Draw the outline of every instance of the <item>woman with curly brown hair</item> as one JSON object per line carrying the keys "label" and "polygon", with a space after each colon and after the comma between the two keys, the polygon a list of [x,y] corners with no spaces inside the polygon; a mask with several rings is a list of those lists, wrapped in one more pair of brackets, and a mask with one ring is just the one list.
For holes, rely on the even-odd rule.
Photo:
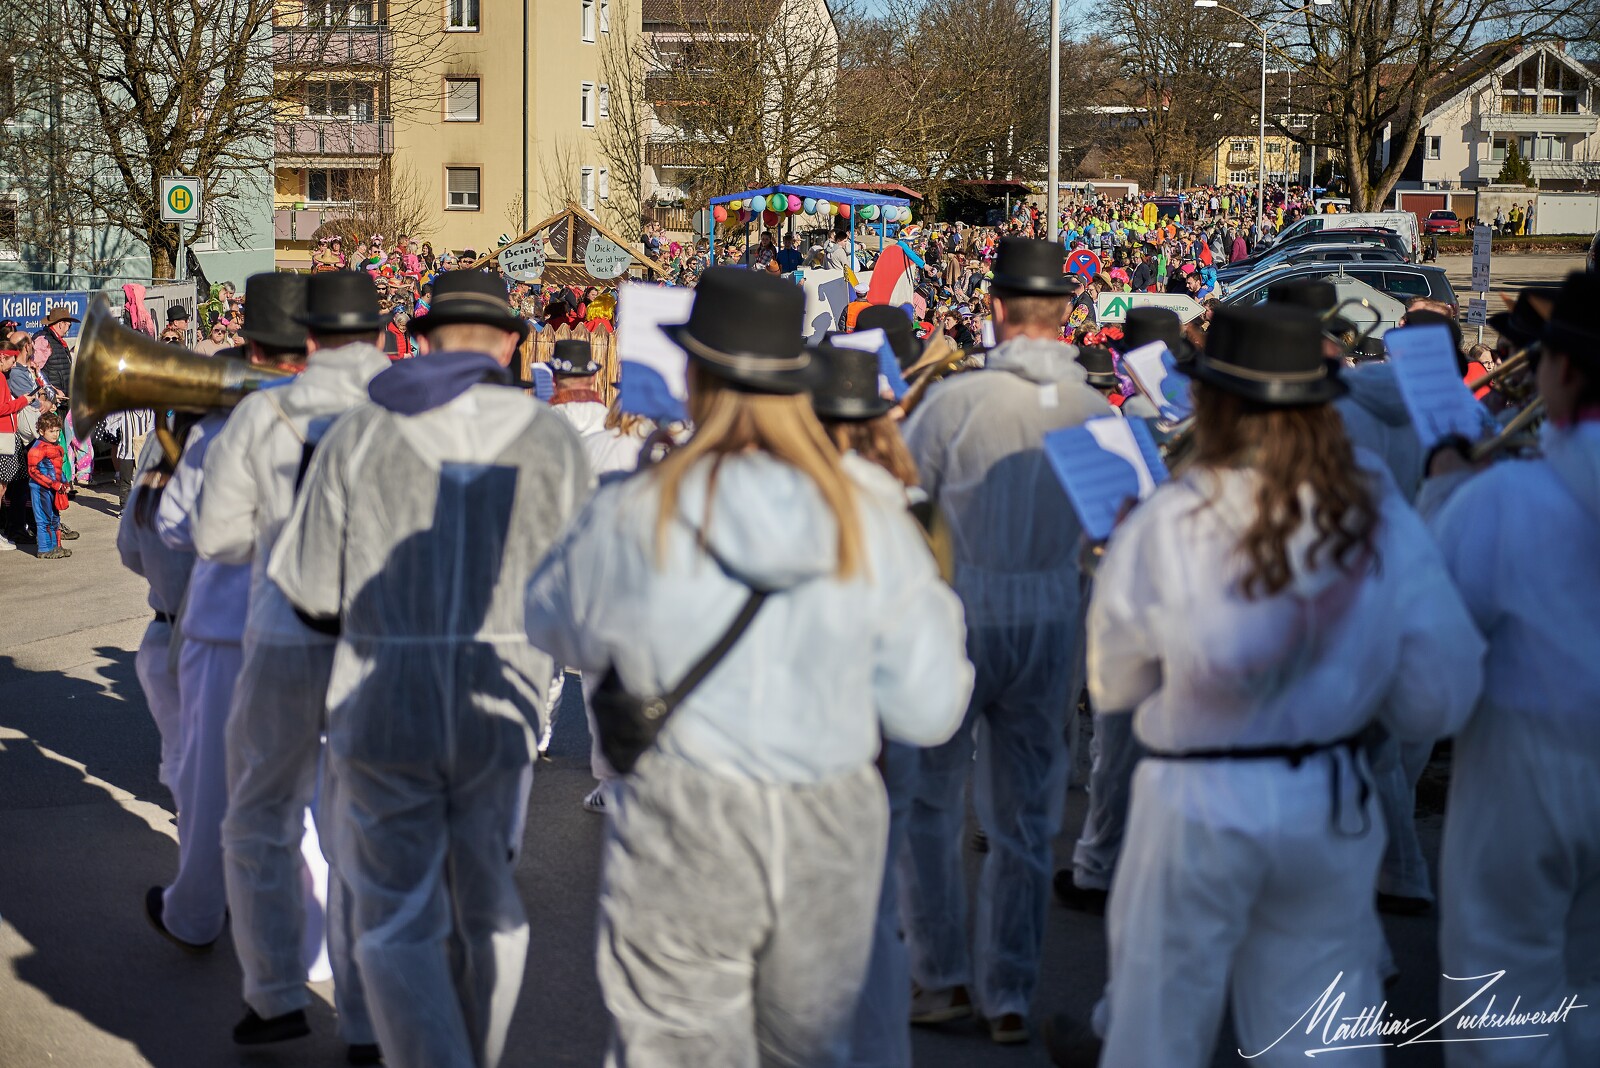
{"label": "woman with curly brown hair", "polygon": [[[1106,1065],[1198,1066],[1211,1060],[1224,1004],[1230,1000],[1241,1051],[1265,1064],[1302,1063],[1308,1045],[1322,1045],[1322,1027],[1304,1028],[1319,999],[1345,995],[1341,1017],[1382,1003],[1374,892],[1385,837],[1363,749],[1363,732],[1376,721],[1403,740],[1431,740],[1459,729],[1479,691],[1483,647],[1429,535],[1384,474],[1360,467],[1331,402],[1345,389],[1323,356],[1320,322],[1303,308],[1219,309],[1195,368],[1196,460],[1183,476],[1159,488],[1114,534],[1096,580],[1088,621],[1090,694],[1097,714],[1133,713],[1134,732],[1148,753],[1135,772],[1128,830],[1108,901],[1110,975],[1100,1023]],[[1346,1051],[1345,1062],[1380,1065],[1380,1048]]]}

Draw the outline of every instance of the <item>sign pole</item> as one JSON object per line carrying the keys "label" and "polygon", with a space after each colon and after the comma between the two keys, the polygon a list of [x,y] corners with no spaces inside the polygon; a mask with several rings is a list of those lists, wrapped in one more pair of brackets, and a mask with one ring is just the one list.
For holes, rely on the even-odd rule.
{"label": "sign pole", "polygon": [[1469,303],[1469,322],[1477,324],[1477,343],[1482,344],[1490,284],[1492,243],[1492,228],[1480,223],[1473,231],[1472,290],[1479,295]]}

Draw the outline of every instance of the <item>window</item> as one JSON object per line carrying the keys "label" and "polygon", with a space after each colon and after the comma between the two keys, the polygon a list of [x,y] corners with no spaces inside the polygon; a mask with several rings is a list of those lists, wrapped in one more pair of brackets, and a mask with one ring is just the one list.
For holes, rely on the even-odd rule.
{"label": "window", "polygon": [[609,200],[609,170],[605,167],[598,168],[598,195],[601,200]]}
{"label": "window", "polygon": [[467,211],[476,211],[480,209],[480,169],[476,167],[446,167],[446,210]]}
{"label": "window", "polygon": [[595,5],[597,0],[580,0],[581,8],[581,23],[582,41],[589,43],[594,43],[596,39],[595,34],[596,16]]}
{"label": "window", "polygon": [[591,167],[583,167],[581,171],[581,204],[584,209],[592,211],[595,206],[595,186],[596,178],[595,169]]}
{"label": "window", "polygon": [[609,0],[598,0],[599,10],[599,28],[602,33],[609,33],[610,29]]}
{"label": "window", "polygon": [[333,26],[340,25],[365,26],[374,24],[375,8],[374,0],[307,0],[304,11],[306,25]]}
{"label": "window", "polygon": [[3,252],[13,252],[18,249],[19,231],[19,217],[20,197],[17,193],[0,194],[0,258],[9,258],[3,256]]}
{"label": "window", "polygon": [[1511,139],[1506,137],[1495,137],[1493,140],[1491,158],[1496,161],[1503,161],[1507,156],[1509,144]]}
{"label": "window", "polygon": [[449,122],[478,122],[480,118],[479,107],[479,79],[459,79],[447,78],[445,82],[444,105],[444,121]]}
{"label": "window", "polygon": [[373,120],[374,89],[370,84],[355,82],[329,81],[315,81],[306,83],[304,90],[305,117],[320,119],[341,119],[354,122],[369,122]]}
{"label": "window", "polygon": [[446,30],[458,32],[479,30],[479,0],[447,0],[447,17]]}
{"label": "window", "polygon": [[344,169],[313,169],[306,172],[306,191],[305,198],[308,203],[349,203],[358,199],[358,190],[355,171]]}
{"label": "window", "polygon": [[1242,171],[1230,171],[1228,180],[1230,184],[1246,184],[1249,180],[1249,176],[1248,172]]}
{"label": "window", "polygon": [[1426,140],[1426,158],[1432,160],[1437,160],[1441,158],[1442,144],[1442,136],[1428,136]]}
{"label": "window", "polygon": [[1251,142],[1240,140],[1235,140],[1230,142],[1229,151],[1233,153],[1245,153],[1251,151]]}
{"label": "window", "polygon": [[598,90],[598,114],[600,118],[610,118],[610,86],[602,84]]}
{"label": "window", "polygon": [[595,87],[593,83],[583,82],[581,86],[581,109],[580,114],[581,124],[585,127],[593,127],[595,123]]}

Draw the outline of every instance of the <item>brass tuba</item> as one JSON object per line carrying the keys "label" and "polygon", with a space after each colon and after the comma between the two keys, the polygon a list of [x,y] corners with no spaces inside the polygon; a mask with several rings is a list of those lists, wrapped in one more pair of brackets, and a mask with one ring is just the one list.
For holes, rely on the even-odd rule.
{"label": "brass tuba", "polygon": [[[185,348],[167,344],[118,324],[104,295],[96,297],[86,315],[73,368],[70,391],[72,416],[76,433],[85,438],[109,413],[149,408],[161,415],[170,410],[201,412],[217,408],[229,408],[266,383],[286,376],[288,372],[230,357],[206,357]],[[160,417],[156,433],[170,461],[176,463],[182,447]]]}

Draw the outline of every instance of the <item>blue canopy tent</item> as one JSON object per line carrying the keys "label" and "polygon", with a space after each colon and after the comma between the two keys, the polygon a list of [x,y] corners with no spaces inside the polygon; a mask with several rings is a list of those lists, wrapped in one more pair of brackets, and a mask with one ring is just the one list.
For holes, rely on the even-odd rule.
{"label": "blue canopy tent", "polygon": [[[801,199],[827,200],[832,204],[850,205],[852,209],[849,231],[851,260],[854,263],[854,232],[858,208],[866,206],[910,208],[910,199],[846,187],[786,185],[776,185],[712,198],[708,203],[712,206],[774,195],[795,196]],[[887,221],[879,214],[880,251],[887,241]],[[746,249],[749,245],[749,220],[746,224]],[[715,263],[715,242],[712,241],[711,262]],[[752,210],[751,217],[755,218],[758,213]]]}

